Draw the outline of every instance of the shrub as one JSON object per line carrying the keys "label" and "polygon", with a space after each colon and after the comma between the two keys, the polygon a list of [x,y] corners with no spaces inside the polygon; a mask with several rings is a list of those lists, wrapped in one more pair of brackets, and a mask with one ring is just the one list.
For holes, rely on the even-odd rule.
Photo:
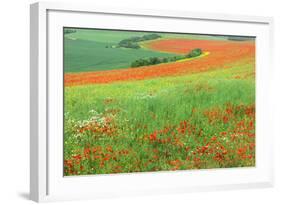
{"label": "shrub", "polygon": [[153,65],[161,63],[161,60],[157,57],[151,57],[149,60],[149,65]]}
{"label": "shrub", "polygon": [[202,54],[202,50],[199,48],[197,48],[192,50],[184,57],[189,58],[191,58],[199,56]]}

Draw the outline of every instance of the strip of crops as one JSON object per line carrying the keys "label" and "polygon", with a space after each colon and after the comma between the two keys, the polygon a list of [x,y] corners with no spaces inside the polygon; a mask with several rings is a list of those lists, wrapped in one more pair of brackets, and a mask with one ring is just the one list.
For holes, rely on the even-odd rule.
{"label": "strip of crops", "polygon": [[182,54],[183,53],[187,53],[197,46],[206,51],[210,51],[209,55],[202,58],[189,61],[177,62],[171,62],[155,65],[147,66],[143,66],[137,69],[124,69],[104,71],[73,73],[65,73],[65,86],[71,86],[89,84],[111,83],[114,82],[124,81],[149,79],[157,77],[162,77],[166,76],[187,74],[218,69],[227,68],[226,64],[232,63],[241,60],[249,61],[252,62],[255,56],[255,44],[252,42],[238,42],[222,41],[200,40],[174,39],[165,39],[163,40],[154,41],[150,43],[151,48],[166,51]]}

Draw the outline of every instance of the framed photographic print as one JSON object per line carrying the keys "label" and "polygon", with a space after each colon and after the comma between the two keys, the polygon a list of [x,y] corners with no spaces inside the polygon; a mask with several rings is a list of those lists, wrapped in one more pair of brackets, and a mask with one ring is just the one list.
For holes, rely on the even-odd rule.
{"label": "framed photographic print", "polygon": [[35,201],[67,200],[74,199],[108,197],[157,193],[164,193],[272,186],[273,180],[272,154],[273,144],[271,116],[267,109],[270,105],[270,81],[272,77],[272,19],[268,17],[260,17],[196,13],[190,12],[100,8],[90,5],[54,3],[36,3],[31,6],[31,191],[31,199]]}

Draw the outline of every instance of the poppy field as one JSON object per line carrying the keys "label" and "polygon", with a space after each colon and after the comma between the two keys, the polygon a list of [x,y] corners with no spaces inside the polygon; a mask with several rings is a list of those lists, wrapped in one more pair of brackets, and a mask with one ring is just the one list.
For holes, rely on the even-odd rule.
{"label": "poppy field", "polygon": [[[160,37],[152,40],[143,40],[147,32],[130,32],[90,29],[86,31],[82,29],[76,29],[64,35],[64,171],[64,176],[159,171],[243,167],[250,167],[255,166],[255,38],[235,39],[221,36],[157,33]],[[130,67],[130,63],[139,59],[161,60],[159,64],[136,67]],[[189,57],[179,60],[168,61],[175,56],[188,54],[192,49],[201,49],[202,53],[195,57]],[[118,43],[125,39],[129,48],[117,47]],[[130,48],[131,45],[137,44],[138,48]],[[143,41],[138,41],[137,36],[141,36]]]}

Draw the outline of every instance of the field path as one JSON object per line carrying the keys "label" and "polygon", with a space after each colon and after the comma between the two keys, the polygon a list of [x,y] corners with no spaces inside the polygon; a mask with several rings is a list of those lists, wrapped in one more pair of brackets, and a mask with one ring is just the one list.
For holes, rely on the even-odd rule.
{"label": "field path", "polygon": [[252,41],[235,41],[203,40],[175,39],[160,39],[162,40],[153,41],[145,46],[148,48],[154,50],[179,54],[185,54],[196,48],[201,48],[205,52],[210,52],[210,54],[204,57],[188,61],[166,63],[150,66],[146,66],[135,68],[130,68],[114,70],[89,72],[73,73],[65,73],[64,76],[65,86],[71,86],[89,84],[98,84],[132,80],[140,80],[173,75],[180,75],[205,71],[216,69],[221,69],[226,68],[227,64],[234,63],[243,60],[248,60],[252,63],[255,56],[255,43]]}

